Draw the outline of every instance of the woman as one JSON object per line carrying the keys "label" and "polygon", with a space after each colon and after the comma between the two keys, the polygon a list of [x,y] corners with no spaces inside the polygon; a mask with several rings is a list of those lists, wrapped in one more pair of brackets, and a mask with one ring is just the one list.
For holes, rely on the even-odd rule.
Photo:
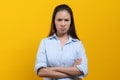
{"label": "woman", "polygon": [[88,72],[87,67],[87,60],[84,48],[81,42],[77,36],[75,30],[74,20],[73,15],[71,8],[67,5],[65,4],[61,4],[63,5],[58,5],[55,9],[53,13],[51,25],[51,29],[48,38],[46,38],[42,40],[38,50],[35,67],[36,74],[41,77],[44,77],[45,80],[52,80],[50,79],[58,80],[62,79],[63,80],[75,80],[80,79],[86,76]]}

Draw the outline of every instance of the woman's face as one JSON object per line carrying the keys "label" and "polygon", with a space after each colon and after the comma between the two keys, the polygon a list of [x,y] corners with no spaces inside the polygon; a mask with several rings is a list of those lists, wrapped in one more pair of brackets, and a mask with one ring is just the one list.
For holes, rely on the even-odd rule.
{"label": "woman's face", "polygon": [[57,32],[57,34],[64,35],[62,34],[67,34],[68,31],[70,27],[71,22],[71,18],[69,13],[65,10],[63,10],[58,12],[57,11],[55,18],[55,24]]}

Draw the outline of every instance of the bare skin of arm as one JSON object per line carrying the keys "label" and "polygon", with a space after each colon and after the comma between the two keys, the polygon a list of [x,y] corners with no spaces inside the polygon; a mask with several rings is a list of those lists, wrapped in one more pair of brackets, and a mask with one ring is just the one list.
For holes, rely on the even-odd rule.
{"label": "bare skin of arm", "polygon": [[56,71],[53,70],[49,68],[43,68],[39,70],[38,75],[38,76],[42,77],[53,78],[62,78],[71,77],[67,74]]}
{"label": "bare skin of arm", "polygon": [[38,76],[42,77],[55,78],[61,78],[72,77],[77,76],[83,74],[77,69],[76,65],[77,65],[81,63],[81,59],[77,59],[74,63],[72,67],[53,67],[43,68],[38,71]]}
{"label": "bare skin of arm", "polygon": [[72,67],[52,67],[48,68],[54,71],[56,71],[70,75],[72,77],[84,74],[78,70],[76,66],[77,65],[81,63],[81,59],[77,59],[73,65]]}

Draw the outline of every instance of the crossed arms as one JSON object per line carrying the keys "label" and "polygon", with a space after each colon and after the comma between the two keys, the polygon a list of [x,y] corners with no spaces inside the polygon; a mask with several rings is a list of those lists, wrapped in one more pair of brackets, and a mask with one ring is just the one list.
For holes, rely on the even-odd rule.
{"label": "crossed arms", "polygon": [[79,71],[76,66],[76,65],[81,64],[82,59],[77,59],[74,63],[72,67],[50,67],[44,68],[44,67],[38,70],[38,76],[42,77],[55,78],[62,78],[73,77],[81,75],[83,75],[83,72]]}

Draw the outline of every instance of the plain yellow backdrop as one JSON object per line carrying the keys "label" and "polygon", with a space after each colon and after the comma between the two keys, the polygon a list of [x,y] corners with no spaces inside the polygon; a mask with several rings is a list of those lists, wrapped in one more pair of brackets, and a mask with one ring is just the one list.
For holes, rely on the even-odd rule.
{"label": "plain yellow backdrop", "polygon": [[34,71],[34,67],[35,63],[37,49],[41,39],[44,38],[48,35],[50,29],[50,25],[52,13],[56,5],[65,3],[69,5],[72,9],[73,10],[76,28],[77,33],[79,37],[82,41],[85,47],[87,56],[88,58],[88,66],[89,72],[87,77],[82,80],[119,80],[120,64],[120,10],[120,1],[118,0],[1,0],[0,3],[0,80],[41,80],[42,78],[37,77]]}

